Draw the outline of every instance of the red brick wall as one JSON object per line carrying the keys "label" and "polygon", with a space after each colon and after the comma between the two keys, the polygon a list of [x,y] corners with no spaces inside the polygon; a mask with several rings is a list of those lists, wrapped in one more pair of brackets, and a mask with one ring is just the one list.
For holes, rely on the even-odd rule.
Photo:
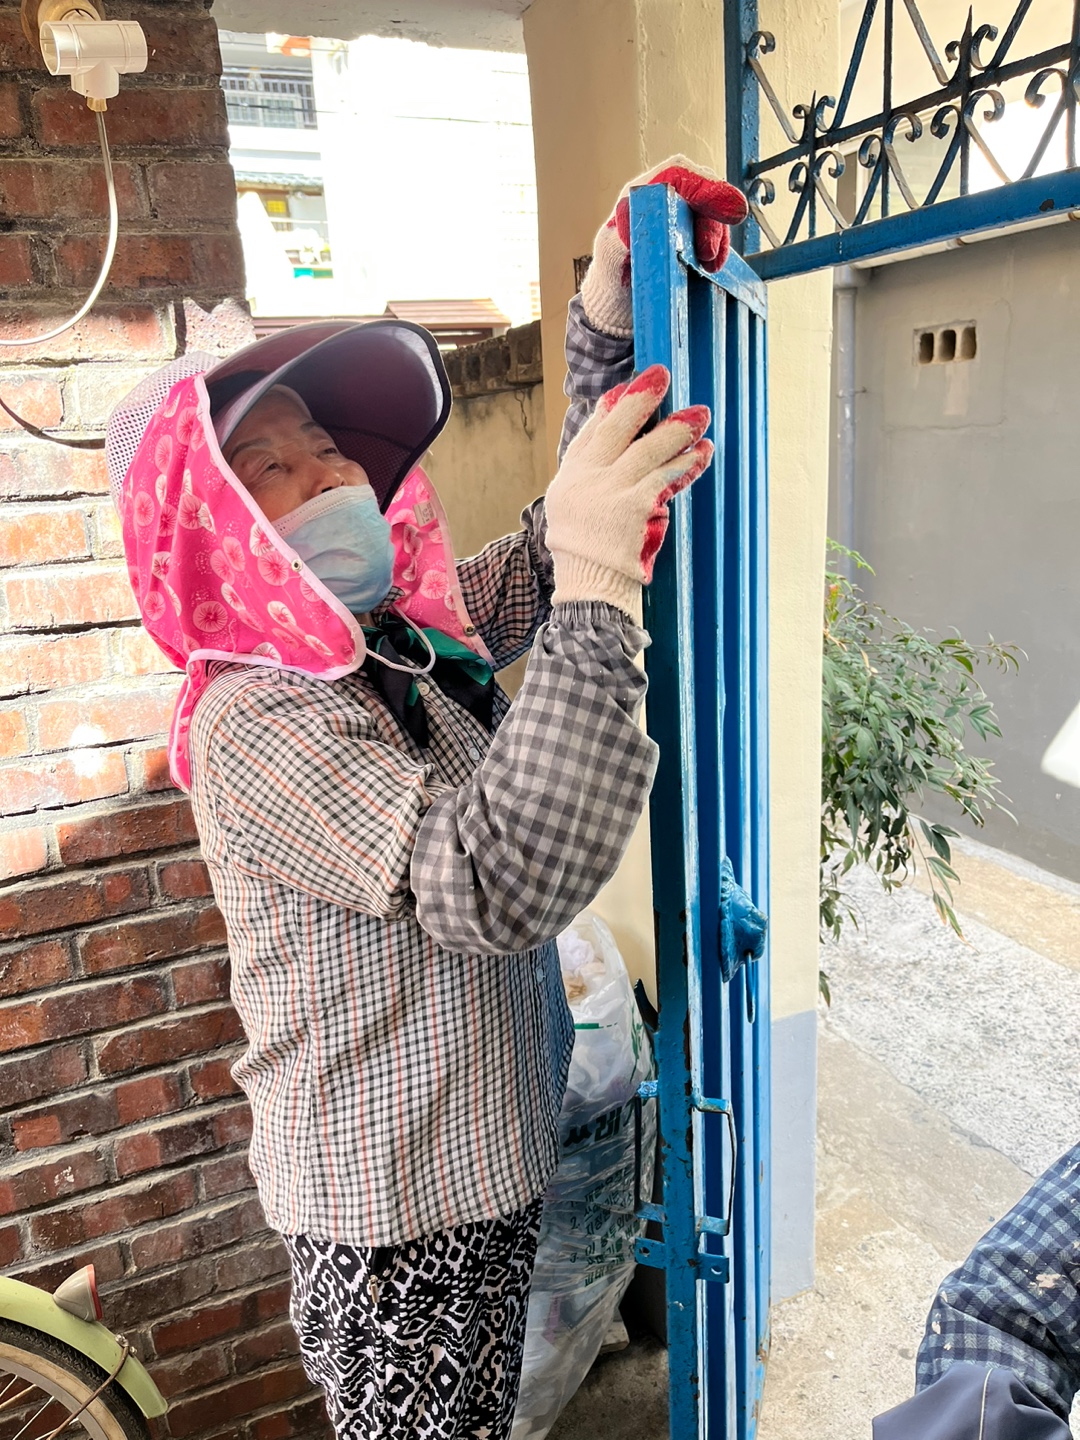
{"label": "red brick wall", "polygon": [[[245,1162],[248,1114],[228,1075],[241,1035],[227,996],[228,973],[221,920],[211,898],[186,800],[169,786],[163,742],[177,679],[138,626],[100,452],[71,452],[32,438],[0,414],[0,1268],[49,1288],[82,1263],[96,1263],[108,1322],[130,1334],[173,1406],[166,1427],[173,1435],[274,1440],[326,1433],[320,1402],[304,1381],[287,1321],[286,1261],[280,1242],[266,1230]],[[166,4],[110,4],[110,15],[142,21],[152,54],[147,75],[127,79],[108,111],[123,229],[110,286],[98,308],[78,329],[49,344],[0,351],[0,396],[40,427],[75,436],[100,432],[112,404],[144,374],[187,348],[231,348],[251,335],[242,307],[243,281],[215,25],[200,2],[171,0]],[[20,31],[18,4],[0,2],[0,334],[16,338],[39,332],[77,309],[95,273],[103,246],[105,194],[92,117],[63,81],[48,77]]]}

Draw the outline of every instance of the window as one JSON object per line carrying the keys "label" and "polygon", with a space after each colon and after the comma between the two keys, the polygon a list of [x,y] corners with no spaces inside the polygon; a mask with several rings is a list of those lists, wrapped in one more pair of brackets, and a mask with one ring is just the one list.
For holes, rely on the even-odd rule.
{"label": "window", "polygon": [[231,124],[265,127],[290,128],[317,128],[314,90],[309,71],[280,69],[264,70],[227,66],[222,73],[222,86],[225,91],[228,117]]}

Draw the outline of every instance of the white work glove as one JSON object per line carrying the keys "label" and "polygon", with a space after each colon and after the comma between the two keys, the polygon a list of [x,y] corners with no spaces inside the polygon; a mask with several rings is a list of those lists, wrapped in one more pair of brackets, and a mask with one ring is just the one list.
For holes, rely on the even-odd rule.
{"label": "white work glove", "polygon": [[601,398],[593,415],[568,448],[546,495],[547,545],[554,560],[555,584],[553,603],[604,601],[632,615],[640,586],[651,582],[654,562],[668,527],[667,501],[701,475],[712,458],[713,444],[702,437],[711,420],[709,408],[700,404],[670,415],[645,436],[638,433],[666,395],[671,377],[663,365],[653,365],[629,383],[614,387]]}
{"label": "white work glove", "polygon": [[669,184],[686,200],[695,215],[694,238],[698,264],[711,274],[723,266],[730,249],[729,225],[741,223],[747,215],[747,202],[736,188],[681,155],[675,155],[625,185],[611,215],[594,239],[592,262],[581,286],[582,305],[589,323],[595,329],[616,337],[629,338],[633,332],[630,268],[629,197],[631,190],[649,184]]}

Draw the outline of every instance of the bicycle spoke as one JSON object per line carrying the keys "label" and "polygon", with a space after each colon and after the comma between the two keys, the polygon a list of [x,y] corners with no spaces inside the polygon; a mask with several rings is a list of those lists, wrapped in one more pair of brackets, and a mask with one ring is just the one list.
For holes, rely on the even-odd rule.
{"label": "bicycle spoke", "polygon": [[[32,1383],[23,1390],[18,1392],[9,1399],[0,1403],[0,1412],[7,1410],[18,1404],[22,1400],[24,1396],[28,1395],[36,1388]],[[5,1388],[3,1394],[6,1394],[11,1385],[18,1377],[13,1377],[13,1379]]]}
{"label": "bicycle spoke", "polygon": [[47,1396],[45,1404],[36,1411],[11,1440],[20,1440],[30,1426],[54,1403],[61,1403],[52,1396]]}
{"label": "bicycle spoke", "polygon": [[0,1393],[0,1401],[3,1401],[4,1397],[14,1384],[21,1378],[14,1374],[12,1374],[8,1382]]}

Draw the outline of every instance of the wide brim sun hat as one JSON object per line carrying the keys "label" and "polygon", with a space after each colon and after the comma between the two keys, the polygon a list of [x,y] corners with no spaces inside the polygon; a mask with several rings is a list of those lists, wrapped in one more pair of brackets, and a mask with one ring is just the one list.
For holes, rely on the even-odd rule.
{"label": "wide brim sun hat", "polygon": [[224,449],[230,436],[258,402],[274,387],[283,384],[301,396],[316,421],[329,433],[343,454],[363,467],[383,509],[442,430],[451,410],[451,391],[436,342],[428,331],[404,321],[390,319],[360,323],[329,321],[294,327],[254,343],[205,372],[217,440]]}
{"label": "wide brim sun hat", "polygon": [[437,344],[429,332],[408,322],[391,319],[359,323],[337,320],[297,326],[257,341],[223,360],[205,352],[188,352],[144,379],[115,408],[108,424],[106,459],[111,492],[119,509],[123,484],[148,425],[173,386],[189,376],[201,375],[208,391],[213,429],[221,446],[255,405],[274,385],[285,385],[299,394],[345,455],[363,466],[383,510],[445,426],[451,407],[450,387]]}

